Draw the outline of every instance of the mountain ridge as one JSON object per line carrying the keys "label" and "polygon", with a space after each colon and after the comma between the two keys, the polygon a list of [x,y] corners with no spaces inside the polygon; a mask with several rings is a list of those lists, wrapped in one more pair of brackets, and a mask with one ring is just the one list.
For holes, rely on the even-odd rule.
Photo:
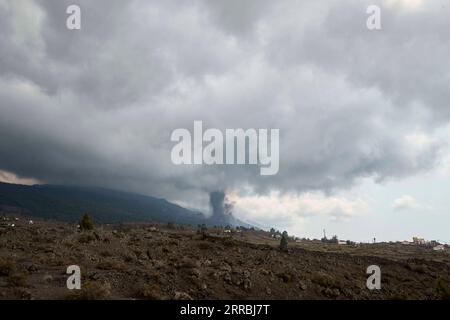
{"label": "mountain ridge", "polygon": [[105,188],[88,186],[74,186],[45,184],[25,185],[0,182],[0,210],[10,209],[21,210],[31,215],[43,218],[74,222],[79,220],[80,216],[85,213],[89,213],[95,221],[102,223],[141,222],[171,222],[179,224],[191,224],[224,225],[224,221],[228,224],[234,226],[251,226],[230,215],[225,220],[207,217],[199,211],[188,209],[164,199],[145,195]]}

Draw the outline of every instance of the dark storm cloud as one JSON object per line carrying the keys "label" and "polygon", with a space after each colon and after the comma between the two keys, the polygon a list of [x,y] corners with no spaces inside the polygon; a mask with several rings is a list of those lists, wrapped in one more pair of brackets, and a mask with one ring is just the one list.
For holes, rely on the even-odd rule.
{"label": "dark storm cloud", "polygon": [[[235,1],[76,1],[82,9],[82,31],[70,31],[65,28],[65,8],[74,1],[0,1],[0,169],[51,183],[89,184],[131,190],[176,200],[207,201],[208,192],[227,188],[252,189],[260,193],[275,190],[301,192],[307,190],[329,191],[350,186],[359,177],[387,178],[408,176],[433,167],[445,142],[433,138],[434,130],[448,123],[449,45],[446,41],[450,12],[434,2],[424,3],[422,11],[403,11],[396,7],[383,7],[383,31],[370,33],[365,26],[367,1],[334,2],[330,1],[250,1],[243,3]],[[205,126],[217,128],[280,128],[280,172],[275,176],[261,177],[257,168],[250,166],[176,167],[170,161],[170,133],[177,128],[192,128],[193,120],[203,120]]]}

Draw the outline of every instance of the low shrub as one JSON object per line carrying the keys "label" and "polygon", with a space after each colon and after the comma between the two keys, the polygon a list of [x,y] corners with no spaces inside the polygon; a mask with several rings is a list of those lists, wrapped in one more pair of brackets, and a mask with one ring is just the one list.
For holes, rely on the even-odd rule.
{"label": "low shrub", "polygon": [[71,290],[71,292],[65,296],[65,299],[70,300],[103,300],[109,298],[111,293],[110,294],[111,287],[109,283],[92,282],[88,282],[83,285],[81,290]]}
{"label": "low shrub", "polygon": [[444,279],[439,279],[436,284],[435,292],[438,299],[445,300],[450,300],[450,286],[447,281],[442,280]]}
{"label": "low shrub", "polygon": [[94,229],[94,225],[92,221],[90,216],[88,214],[84,214],[79,224],[80,226],[80,230],[85,231],[92,230]]}

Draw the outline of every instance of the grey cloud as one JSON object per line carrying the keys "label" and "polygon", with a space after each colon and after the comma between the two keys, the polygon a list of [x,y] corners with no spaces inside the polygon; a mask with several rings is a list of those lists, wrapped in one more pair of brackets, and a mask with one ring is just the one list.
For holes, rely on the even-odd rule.
{"label": "grey cloud", "polygon": [[[448,105],[449,98],[448,83],[450,66],[446,57],[450,52],[450,47],[446,39],[448,35],[446,31],[450,28],[450,9],[445,1],[424,1],[422,9],[401,11],[396,7],[387,7],[383,1],[346,1],[344,6],[341,2],[331,2],[321,18],[314,21],[298,32],[287,32],[295,29],[297,24],[296,19],[292,14],[288,20],[281,22],[280,26],[285,32],[274,33],[270,40],[270,45],[267,49],[274,61],[289,66],[297,64],[311,63],[328,72],[345,75],[354,86],[365,88],[374,87],[382,91],[387,99],[392,99],[398,108],[403,108],[402,112],[415,111],[412,107],[428,110],[434,121],[448,121],[450,115]],[[373,2],[381,6],[382,30],[374,32],[365,28],[365,8]],[[286,49],[280,50],[283,45]]]}
{"label": "grey cloud", "polygon": [[[358,1],[339,2],[321,1],[248,2],[242,7],[238,2],[170,1],[79,1],[83,19],[82,30],[75,32],[65,29],[65,8],[71,1],[27,1],[11,10],[13,1],[0,1],[0,112],[0,169],[51,183],[87,184],[124,189],[207,205],[209,191],[249,186],[259,193],[275,190],[301,192],[308,190],[330,191],[351,186],[357,178],[370,176],[379,179],[408,176],[434,167],[445,141],[433,141],[418,150],[405,137],[418,131],[426,135],[433,135],[434,129],[447,123],[448,44],[441,41],[446,35],[449,13],[432,6],[422,14],[402,14],[386,10],[385,29],[377,34],[369,33],[365,27],[365,5]],[[280,128],[280,173],[272,177],[260,177],[258,168],[250,166],[176,167],[170,162],[170,131],[182,127],[191,129],[194,120],[203,120],[206,127],[227,128]],[[36,23],[36,35],[29,32],[18,34],[17,23],[30,27],[33,23],[17,14],[32,7],[34,3],[44,14]],[[409,32],[403,23],[426,23]]]}
{"label": "grey cloud", "polygon": [[202,2],[208,9],[213,21],[219,26],[234,36],[238,36],[247,35],[253,31],[262,17],[274,6],[275,2],[268,0],[255,0],[241,1],[237,0],[221,1],[214,1],[202,0]]}

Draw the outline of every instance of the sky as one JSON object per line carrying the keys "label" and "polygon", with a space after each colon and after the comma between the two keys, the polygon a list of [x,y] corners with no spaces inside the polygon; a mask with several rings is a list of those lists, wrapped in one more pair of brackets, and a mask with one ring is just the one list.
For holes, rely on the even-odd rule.
{"label": "sky", "polygon": [[[0,181],[29,184],[39,183],[100,186],[166,198],[187,207],[209,212],[209,192],[223,190],[234,205],[234,216],[263,227],[273,227],[301,237],[320,238],[323,233],[357,241],[385,241],[406,240],[416,236],[450,242],[450,200],[446,193],[450,188],[450,59],[450,6],[446,0],[319,0],[175,1],[0,0]],[[201,120],[206,128],[275,128],[280,130],[280,170],[275,176],[261,176],[257,167],[249,165],[174,165],[171,160],[171,132],[178,128],[192,129],[195,120]],[[73,3],[81,7],[81,30],[68,30],[66,8]],[[374,4],[381,8],[381,30],[369,30],[366,25],[368,6]]]}

